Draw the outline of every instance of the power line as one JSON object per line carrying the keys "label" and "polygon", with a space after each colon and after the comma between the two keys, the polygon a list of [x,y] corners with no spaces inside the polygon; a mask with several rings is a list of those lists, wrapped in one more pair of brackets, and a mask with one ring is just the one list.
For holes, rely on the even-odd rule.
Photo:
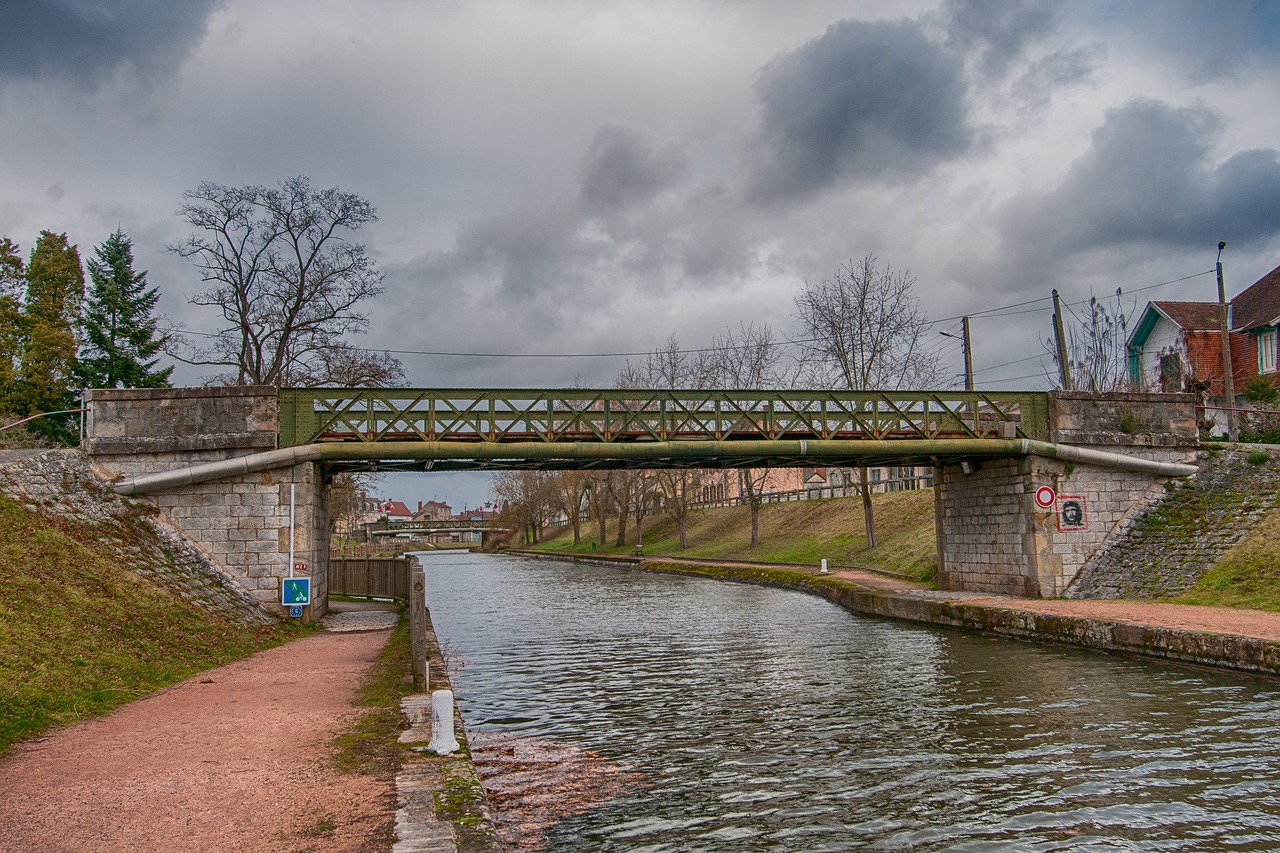
{"label": "power line", "polygon": [[[604,352],[549,353],[473,352],[413,350],[365,347],[351,345],[351,349],[361,352],[444,358],[525,359],[588,359],[646,357],[659,350]],[[926,321],[924,325],[930,327],[943,323],[954,323],[966,317],[989,317],[1016,316],[1044,312],[1046,307],[1017,311],[1013,310],[1051,301],[1052,297],[1041,297],[1015,303],[970,312],[966,314]],[[703,347],[673,350],[675,354],[694,354],[737,351],[754,348],[754,343],[734,346]],[[1217,272],[1215,268],[1124,292],[1139,293]],[[220,337],[219,333],[198,332],[177,328],[161,328],[163,332],[207,338]],[[805,339],[784,338],[776,344],[781,347],[808,346],[821,341],[817,338]],[[1090,298],[1064,304],[1068,306],[1081,306],[1089,303]],[[985,368],[979,372],[995,368]]]}

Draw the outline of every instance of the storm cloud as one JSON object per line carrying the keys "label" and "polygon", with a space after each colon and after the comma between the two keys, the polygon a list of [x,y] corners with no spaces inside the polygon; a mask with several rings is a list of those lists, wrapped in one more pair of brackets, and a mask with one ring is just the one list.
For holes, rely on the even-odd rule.
{"label": "storm cloud", "polygon": [[824,34],[795,51],[779,56],[762,69],[755,87],[762,111],[761,127],[754,148],[747,197],[760,202],[793,201],[808,198],[835,184],[912,180],[939,163],[967,152],[972,138],[965,107],[966,85],[960,60],[926,36],[924,25],[916,21],[876,22],[846,20],[830,26]]}
{"label": "storm cloud", "polygon": [[1061,184],[1047,194],[1017,199],[1005,213],[1006,242],[1012,250],[1034,244],[1043,257],[1062,258],[1081,252],[1136,245],[1209,246],[1224,238],[1234,245],[1254,243],[1280,235],[1280,152],[1270,148],[1237,152],[1218,163],[1213,149],[1224,125],[1221,115],[1205,107],[1177,108],[1156,100],[1136,100],[1111,111],[1093,133],[1088,151],[1072,164]]}
{"label": "storm cloud", "polygon": [[103,3],[92,0],[14,0],[6,5],[3,25],[0,29],[0,76],[14,78],[64,77],[83,85],[94,85],[122,68],[133,71],[151,80],[176,68],[201,41],[210,15],[224,0],[111,0]]}

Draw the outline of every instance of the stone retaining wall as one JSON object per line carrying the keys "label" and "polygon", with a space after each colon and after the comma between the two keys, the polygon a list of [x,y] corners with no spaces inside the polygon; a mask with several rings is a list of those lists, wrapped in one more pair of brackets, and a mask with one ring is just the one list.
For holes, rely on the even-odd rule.
{"label": "stone retaining wall", "polygon": [[[319,467],[308,462],[287,468],[240,475],[165,490],[136,498],[157,508],[162,518],[194,540],[267,610],[284,617],[288,610],[279,604],[280,579],[290,574],[290,532],[294,542],[294,563],[304,563],[312,580],[312,606],[303,609],[304,622],[323,614],[327,606],[328,520],[325,484]],[[114,389],[88,391],[86,446],[96,466],[112,481],[234,458],[276,448],[278,406],[276,389],[257,387]],[[294,493],[294,522],[291,528],[289,514],[291,485]]]}
{"label": "stone retaining wall", "polygon": [[[1164,484],[1168,479],[1147,473],[1030,456],[940,467],[935,474],[939,588],[1031,597],[1057,597],[1069,589],[1079,573],[1130,520],[1145,513],[1165,495]],[[1050,425],[1053,442],[1166,462],[1193,462],[1199,444],[1193,395],[1114,394],[1105,396],[1057,392],[1052,399]],[[1037,504],[1037,492],[1047,486],[1055,496],[1048,507]]]}
{"label": "stone retaining wall", "polygon": [[32,511],[46,513],[94,528],[102,545],[125,560],[131,569],[170,588],[189,601],[205,609],[221,613],[246,624],[265,624],[274,620],[261,606],[257,598],[214,560],[180,532],[157,518],[155,513],[134,505],[105,488],[95,475],[87,458],[79,450],[51,450],[43,451],[10,451],[0,454],[0,490]]}
{"label": "stone retaining wall", "polygon": [[1148,598],[1174,595],[1188,588],[1270,514],[1280,508],[1280,460],[1249,461],[1249,454],[1280,455],[1275,447],[1212,445],[1198,454],[1199,474],[1170,482],[1144,509],[1125,518],[1102,549],[1085,565],[1065,592],[1067,597],[1086,599],[1117,598]]}

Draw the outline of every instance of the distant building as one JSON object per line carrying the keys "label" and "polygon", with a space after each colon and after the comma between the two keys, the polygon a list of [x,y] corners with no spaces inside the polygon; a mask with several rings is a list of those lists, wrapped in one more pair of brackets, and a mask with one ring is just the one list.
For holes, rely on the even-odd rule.
{"label": "distant building", "polygon": [[418,501],[418,508],[412,519],[416,521],[432,521],[445,520],[451,518],[453,514],[451,506],[444,502],[432,500],[425,503]]}
{"label": "distant building", "polygon": [[1275,268],[1236,296],[1226,306],[1235,400],[1225,401],[1223,350],[1221,341],[1222,305],[1214,302],[1152,301],[1146,305],[1127,342],[1129,380],[1134,390],[1150,392],[1189,392],[1204,395],[1209,406],[1238,406],[1244,385],[1261,376],[1273,386],[1280,386],[1280,374],[1277,370],[1277,330],[1280,325],[1280,267]]}

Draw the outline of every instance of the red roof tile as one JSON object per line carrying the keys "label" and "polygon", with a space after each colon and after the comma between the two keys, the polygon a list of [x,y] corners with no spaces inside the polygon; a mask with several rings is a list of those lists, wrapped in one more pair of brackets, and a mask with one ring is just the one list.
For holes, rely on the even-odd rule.
{"label": "red roof tile", "polygon": [[1221,307],[1219,303],[1206,302],[1152,301],[1153,306],[1184,330],[1219,330],[1221,325]]}
{"label": "red roof tile", "polygon": [[1233,330],[1245,330],[1273,324],[1276,319],[1280,317],[1280,267],[1277,267],[1232,299],[1232,320]]}

